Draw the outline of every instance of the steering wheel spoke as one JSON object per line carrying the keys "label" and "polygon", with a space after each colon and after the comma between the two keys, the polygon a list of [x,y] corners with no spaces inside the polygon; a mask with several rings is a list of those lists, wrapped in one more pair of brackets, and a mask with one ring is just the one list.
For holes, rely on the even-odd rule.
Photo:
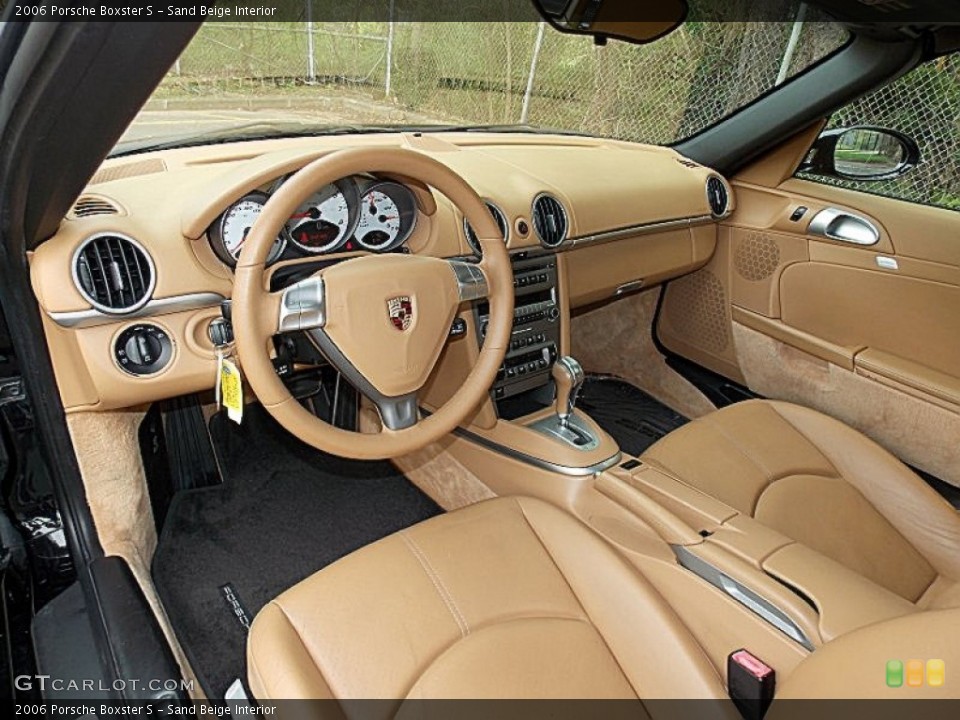
{"label": "steering wheel spoke", "polygon": [[460,302],[466,302],[486,298],[489,294],[489,284],[482,268],[477,264],[456,260],[448,261],[457,279]]}
{"label": "steering wheel spoke", "polygon": [[321,275],[314,275],[298,282],[286,288],[280,293],[279,314],[277,325],[277,333],[284,333],[310,330],[324,327],[326,320],[326,296],[324,280]]}
{"label": "steering wheel spoke", "polygon": [[384,426],[390,430],[401,430],[414,426],[419,420],[419,410],[417,394],[413,393],[393,398],[383,396],[377,393],[377,397],[367,396],[377,407]]}
{"label": "steering wheel spoke", "polygon": [[340,350],[325,331],[321,328],[314,328],[307,331],[309,336],[330,364],[348,380],[354,387],[377,407],[383,424],[387,429],[396,431],[411,427],[419,421],[417,392],[412,392],[394,397],[388,396],[379,391],[350,361]]}

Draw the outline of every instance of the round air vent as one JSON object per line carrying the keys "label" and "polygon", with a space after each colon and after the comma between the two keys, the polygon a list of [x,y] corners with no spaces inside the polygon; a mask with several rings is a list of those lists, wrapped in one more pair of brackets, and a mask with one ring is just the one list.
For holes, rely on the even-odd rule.
{"label": "round air vent", "polygon": [[76,251],[73,262],[73,276],[77,288],[93,307],[105,313],[122,314],[136,311],[150,299],[155,285],[155,268],[150,257],[141,245],[132,239],[123,235],[104,233],[91,236]]}
{"label": "round air vent", "polygon": [[725,216],[729,209],[729,197],[726,185],[718,176],[710,176],[707,181],[706,190],[708,202],[710,206],[712,214],[714,218],[721,218]]}
{"label": "round air vent", "polygon": [[542,247],[556,248],[566,240],[568,231],[568,221],[566,212],[559,200],[549,194],[541,194],[536,197],[532,206],[532,218],[534,229],[540,240]]}
{"label": "round air vent", "polygon": [[[509,238],[509,225],[506,217],[502,210],[496,205],[489,201],[484,201],[484,203],[495,220],[500,231],[506,243]],[[464,229],[467,241],[471,248],[478,257],[482,255],[482,253],[477,236],[467,220],[464,217]]]}

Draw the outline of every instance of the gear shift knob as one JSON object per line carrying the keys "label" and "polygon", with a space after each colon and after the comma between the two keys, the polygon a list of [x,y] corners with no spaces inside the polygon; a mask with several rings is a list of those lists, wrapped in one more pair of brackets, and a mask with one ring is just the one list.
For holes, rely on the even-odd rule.
{"label": "gear shift knob", "polygon": [[580,363],[570,356],[563,356],[558,358],[552,369],[552,376],[556,385],[556,410],[561,426],[566,427],[570,416],[573,411],[585,378],[585,374]]}

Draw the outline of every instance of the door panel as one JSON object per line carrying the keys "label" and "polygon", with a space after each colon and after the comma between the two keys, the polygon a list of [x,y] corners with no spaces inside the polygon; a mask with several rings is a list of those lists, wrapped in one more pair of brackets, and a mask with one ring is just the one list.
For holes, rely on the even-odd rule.
{"label": "door panel", "polygon": [[[732,181],[738,208],[719,231],[717,253],[705,269],[719,280],[726,306],[713,315],[730,320],[721,333],[732,341],[722,354],[710,349],[711,337],[689,322],[684,326],[673,319],[692,314],[682,293],[667,291],[658,330],[665,346],[734,379],[742,378],[752,390],[768,397],[792,401],[820,409],[864,431],[905,460],[960,487],[960,349],[960,213],[857,192],[798,179],[788,179],[766,188],[762,182],[789,174],[766,168],[761,173],[754,167]],[[859,215],[877,228],[879,239],[875,245],[859,246],[810,233],[809,225],[819,211],[828,207]],[[808,208],[799,222],[790,218],[799,207]]]}
{"label": "door panel", "polygon": [[960,308],[960,286],[934,282],[887,271],[871,270],[819,262],[808,262],[787,267],[780,278],[781,316],[784,323],[834,344],[882,351],[908,359],[914,357],[928,367],[960,377]]}

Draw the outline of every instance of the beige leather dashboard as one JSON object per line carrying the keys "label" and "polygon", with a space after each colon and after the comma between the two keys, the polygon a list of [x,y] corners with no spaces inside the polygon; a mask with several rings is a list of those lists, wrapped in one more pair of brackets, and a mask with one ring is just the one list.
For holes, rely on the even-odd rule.
{"label": "beige leather dashboard", "polygon": [[[232,269],[211,249],[210,228],[226,210],[249,192],[268,191],[274,183],[326,153],[350,146],[406,147],[433,156],[457,172],[504,214],[510,252],[554,252],[563,255],[565,309],[602,300],[693,271],[708,261],[715,247],[717,227],[705,186],[714,173],[664,148],[574,136],[472,133],[396,133],[244,142],[169,150],[107,160],[54,235],[31,253],[31,279],[41,310],[66,411],[124,408],[212,388],[215,377],[215,350],[206,332],[211,320],[219,316],[219,302],[232,296]],[[129,238],[146,254],[153,273],[149,297],[132,313],[112,313],[95,307],[79,288],[77,259],[89,239],[99,234]],[[438,257],[472,256],[461,214],[447,199],[401,176],[381,176],[371,167],[372,178],[400,183],[415,201],[415,221],[403,249],[408,252]],[[145,322],[158,327],[171,339],[172,352],[161,370],[136,377],[120,367],[114,349],[126,329]],[[568,225],[562,243],[545,250],[533,226],[532,205],[543,194],[559,202]],[[283,258],[269,270],[354,254],[360,249],[353,247],[330,254]],[[733,210],[730,186],[721,180],[731,203],[725,215]]]}

